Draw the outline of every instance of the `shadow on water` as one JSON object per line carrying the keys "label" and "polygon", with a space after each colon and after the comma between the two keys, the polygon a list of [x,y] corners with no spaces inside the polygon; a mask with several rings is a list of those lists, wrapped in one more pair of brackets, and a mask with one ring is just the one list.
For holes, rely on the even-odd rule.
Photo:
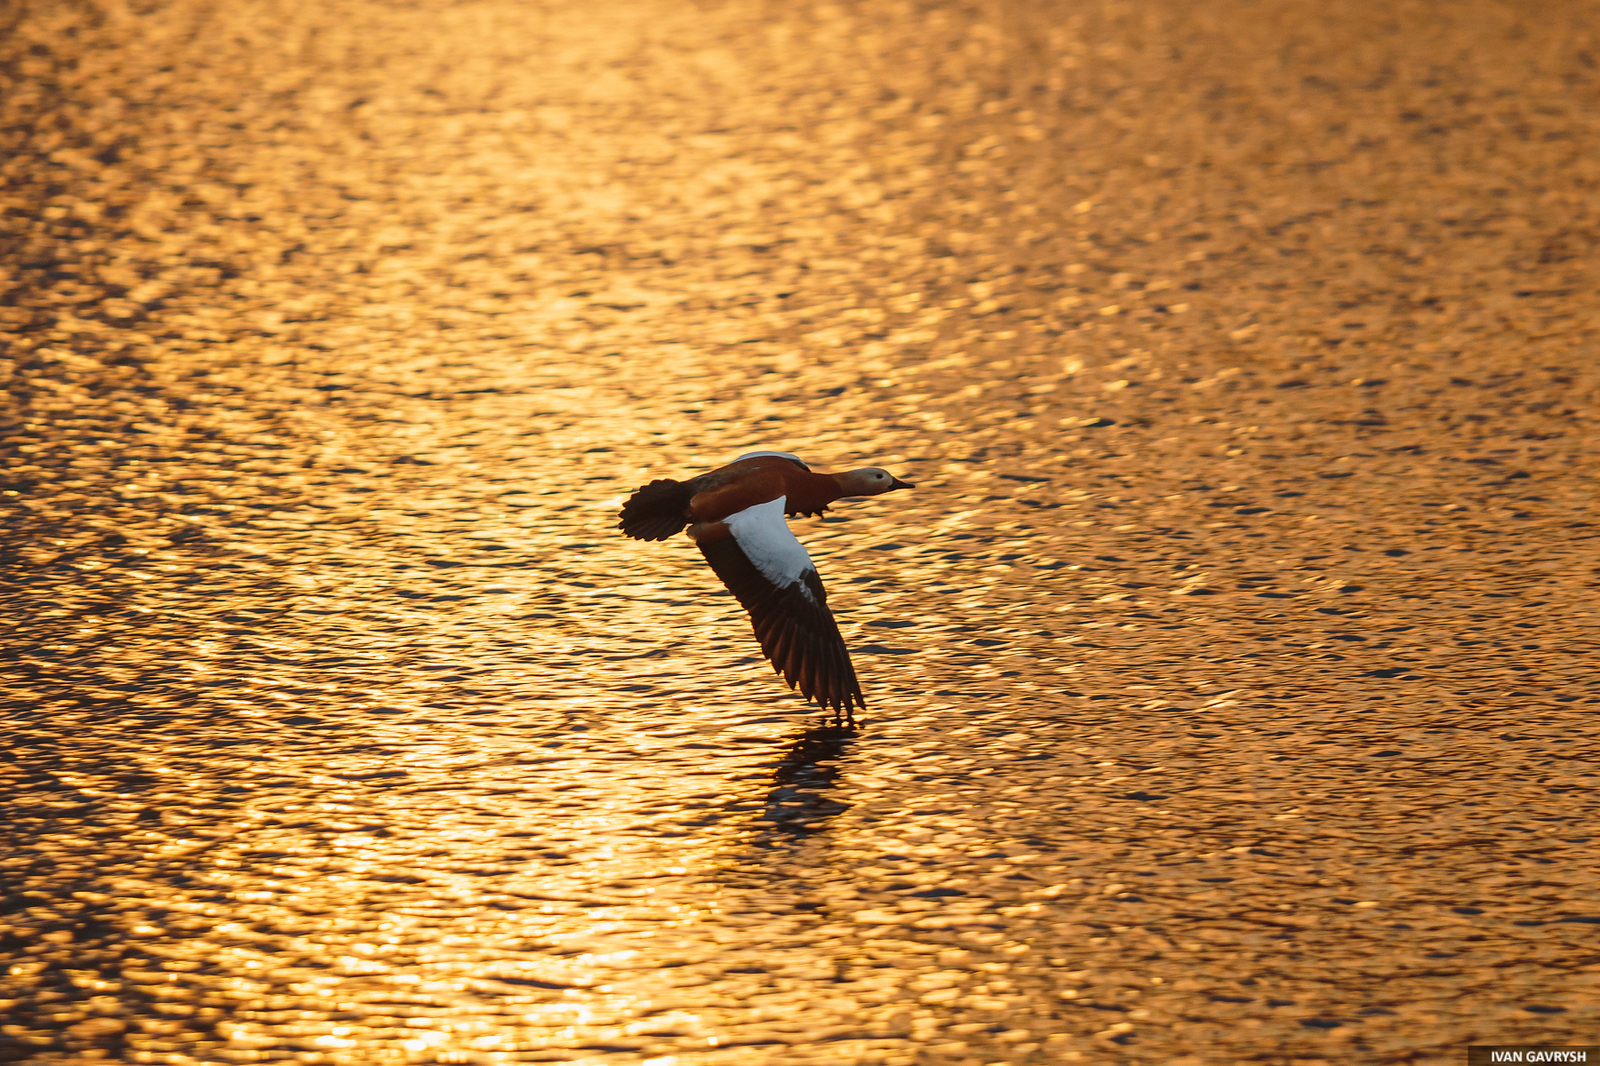
{"label": "shadow on water", "polygon": [[806,729],[789,747],[775,768],[772,788],[768,791],[763,814],[757,819],[773,835],[804,836],[821,830],[827,821],[851,806],[823,793],[833,787],[840,770],[839,764],[859,732],[854,726],[823,725]]}

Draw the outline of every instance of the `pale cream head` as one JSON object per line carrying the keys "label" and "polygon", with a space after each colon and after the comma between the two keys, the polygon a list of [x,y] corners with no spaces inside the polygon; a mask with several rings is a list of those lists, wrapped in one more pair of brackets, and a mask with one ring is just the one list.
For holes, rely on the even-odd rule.
{"label": "pale cream head", "polygon": [[847,496],[871,496],[881,494],[898,488],[913,488],[911,484],[895,477],[887,470],[877,467],[866,467],[833,475]]}

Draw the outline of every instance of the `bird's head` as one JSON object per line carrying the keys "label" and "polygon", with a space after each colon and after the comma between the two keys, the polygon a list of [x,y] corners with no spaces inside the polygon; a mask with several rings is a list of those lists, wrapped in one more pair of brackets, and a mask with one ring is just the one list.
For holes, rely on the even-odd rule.
{"label": "bird's head", "polygon": [[846,496],[874,496],[896,489],[905,489],[914,488],[912,484],[899,479],[883,468],[875,467],[868,467],[848,471],[834,475]]}

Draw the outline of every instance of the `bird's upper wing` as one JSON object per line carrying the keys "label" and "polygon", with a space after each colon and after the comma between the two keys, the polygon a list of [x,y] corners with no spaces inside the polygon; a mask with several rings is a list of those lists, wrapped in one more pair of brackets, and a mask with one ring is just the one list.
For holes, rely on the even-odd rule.
{"label": "bird's upper wing", "polygon": [[698,543],[709,564],[748,612],[764,653],[791,688],[797,688],[806,699],[846,712],[853,705],[866,706],[840,631],[826,603],[826,594],[811,559],[784,521],[785,496],[735,512],[724,520],[731,536]]}

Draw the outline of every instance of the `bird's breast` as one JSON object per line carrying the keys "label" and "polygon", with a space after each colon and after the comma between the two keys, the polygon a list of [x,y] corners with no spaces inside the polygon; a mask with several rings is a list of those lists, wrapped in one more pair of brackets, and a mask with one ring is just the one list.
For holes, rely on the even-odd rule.
{"label": "bird's breast", "polygon": [[786,510],[790,512],[818,512],[840,499],[844,493],[831,475],[796,471],[798,476],[786,478]]}

